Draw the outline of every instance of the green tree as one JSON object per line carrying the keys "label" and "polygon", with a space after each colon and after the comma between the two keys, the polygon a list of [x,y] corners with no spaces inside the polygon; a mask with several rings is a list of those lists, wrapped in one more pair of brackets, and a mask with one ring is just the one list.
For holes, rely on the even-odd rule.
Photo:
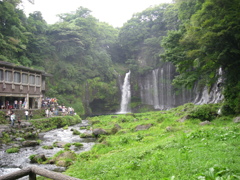
{"label": "green tree", "polygon": [[28,66],[30,65],[30,61],[28,61],[25,57],[24,59],[24,54],[26,51],[26,44],[28,40],[26,34],[26,30],[21,21],[20,17],[25,17],[25,16],[21,10],[16,9],[16,6],[20,3],[17,1],[0,1],[0,60],[5,61],[13,62],[19,64],[23,64]]}
{"label": "green tree", "polygon": [[239,11],[240,6],[239,1],[235,0],[230,2],[226,0],[207,0],[183,1],[178,1],[179,11],[179,15],[182,25],[179,31],[169,32],[168,36],[164,39],[163,44],[165,51],[163,56],[166,60],[174,63],[180,75],[175,80],[176,83],[187,85],[192,84],[199,80],[204,84],[211,86],[215,82],[218,77],[217,72],[219,68],[223,69],[225,78],[224,85],[225,89],[224,92],[228,108],[229,107],[237,113],[240,105],[239,93],[239,73],[238,73],[240,65],[239,36],[240,28]]}
{"label": "green tree", "polygon": [[132,18],[126,23],[124,25],[121,29],[119,35],[119,41],[125,52],[126,61],[133,69],[131,70],[135,71],[144,73],[144,72],[154,68],[161,62],[160,60],[159,53],[163,51],[161,44],[162,39],[166,34],[168,30],[175,29],[178,27],[177,18],[177,10],[173,4],[162,4],[157,6],[151,7],[147,9],[142,12],[134,14]]}

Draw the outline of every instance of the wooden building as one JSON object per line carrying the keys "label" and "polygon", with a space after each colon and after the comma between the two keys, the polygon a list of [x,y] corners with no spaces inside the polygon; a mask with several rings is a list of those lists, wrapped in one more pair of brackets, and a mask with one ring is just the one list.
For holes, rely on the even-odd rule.
{"label": "wooden building", "polygon": [[40,109],[42,102],[42,98],[44,98],[45,90],[45,78],[51,76],[45,72],[40,70],[35,70],[27,67],[15,65],[11,63],[7,62],[0,61],[0,105],[1,109]]}

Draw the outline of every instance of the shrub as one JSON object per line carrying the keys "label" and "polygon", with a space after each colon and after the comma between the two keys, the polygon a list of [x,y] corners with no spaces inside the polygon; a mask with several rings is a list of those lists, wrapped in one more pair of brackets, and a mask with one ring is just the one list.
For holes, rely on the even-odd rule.
{"label": "shrub", "polygon": [[43,149],[53,149],[54,147],[50,145],[51,146],[42,146]]}
{"label": "shrub", "polygon": [[217,114],[217,110],[219,109],[219,105],[215,104],[205,104],[203,105],[197,105],[191,110],[189,114],[190,116],[190,117],[194,118],[199,119],[202,121],[209,120],[209,121],[215,118]]}
{"label": "shrub", "polygon": [[74,129],[73,130],[73,135],[80,135],[81,134],[78,130]]}
{"label": "shrub", "polygon": [[0,124],[6,124],[6,122],[5,113],[2,111],[0,111]]}
{"label": "shrub", "polygon": [[82,147],[84,145],[81,143],[76,142],[72,144],[77,147]]}
{"label": "shrub", "polygon": [[64,145],[64,150],[69,150],[71,146],[71,143],[68,143]]}
{"label": "shrub", "polygon": [[20,149],[18,148],[9,148],[11,149],[7,149],[6,152],[9,153],[15,153],[19,152]]}

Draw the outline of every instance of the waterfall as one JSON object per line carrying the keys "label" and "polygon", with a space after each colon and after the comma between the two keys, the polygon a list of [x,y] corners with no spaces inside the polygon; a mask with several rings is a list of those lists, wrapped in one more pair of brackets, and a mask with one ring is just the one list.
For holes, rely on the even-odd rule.
{"label": "waterfall", "polygon": [[164,109],[164,92],[165,94],[164,87],[164,80],[163,75],[164,77],[164,72],[163,68],[161,68],[160,79],[160,89],[159,87],[160,95],[160,102],[161,106],[160,109]]}
{"label": "waterfall", "polygon": [[153,79],[153,99],[154,109],[161,109],[160,106],[159,100],[158,89],[158,73],[159,69],[156,69],[152,71]]}
{"label": "waterfall", "polygon": [[122,87],[121,92],[122,90],[122,96],[121,101],[120,112],[117,113],[122,114],[126,113],[131,112],[129,105],[131,99],[131,95],[130,80],[130,71],[127,73],[126,73]]}

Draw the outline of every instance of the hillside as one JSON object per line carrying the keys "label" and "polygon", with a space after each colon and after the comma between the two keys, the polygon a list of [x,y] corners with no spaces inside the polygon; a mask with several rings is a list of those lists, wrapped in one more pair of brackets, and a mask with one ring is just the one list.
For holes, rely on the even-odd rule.
{"label": "hillside", "polygon": [[66,174],[82,179],[112,179],[155,179],[188,180],[195,179],[208,180],[219,179],[224,180],[228,179],[235,180],[240,179],[240,135],[240,124],[233,121],[234,118],[230,116],[216,116],[216,111],[219,105],[208,105],[198,106],[191,104],[187,104],[168,111],[156,111],[145,113],[141,113],[121,115],[112,115],[89,118],[92,122],[94,128],[103,128],[110,134],[102,135],[98,139],[99,142],[90,151],[79,154],[76,162],[67,170]]}

